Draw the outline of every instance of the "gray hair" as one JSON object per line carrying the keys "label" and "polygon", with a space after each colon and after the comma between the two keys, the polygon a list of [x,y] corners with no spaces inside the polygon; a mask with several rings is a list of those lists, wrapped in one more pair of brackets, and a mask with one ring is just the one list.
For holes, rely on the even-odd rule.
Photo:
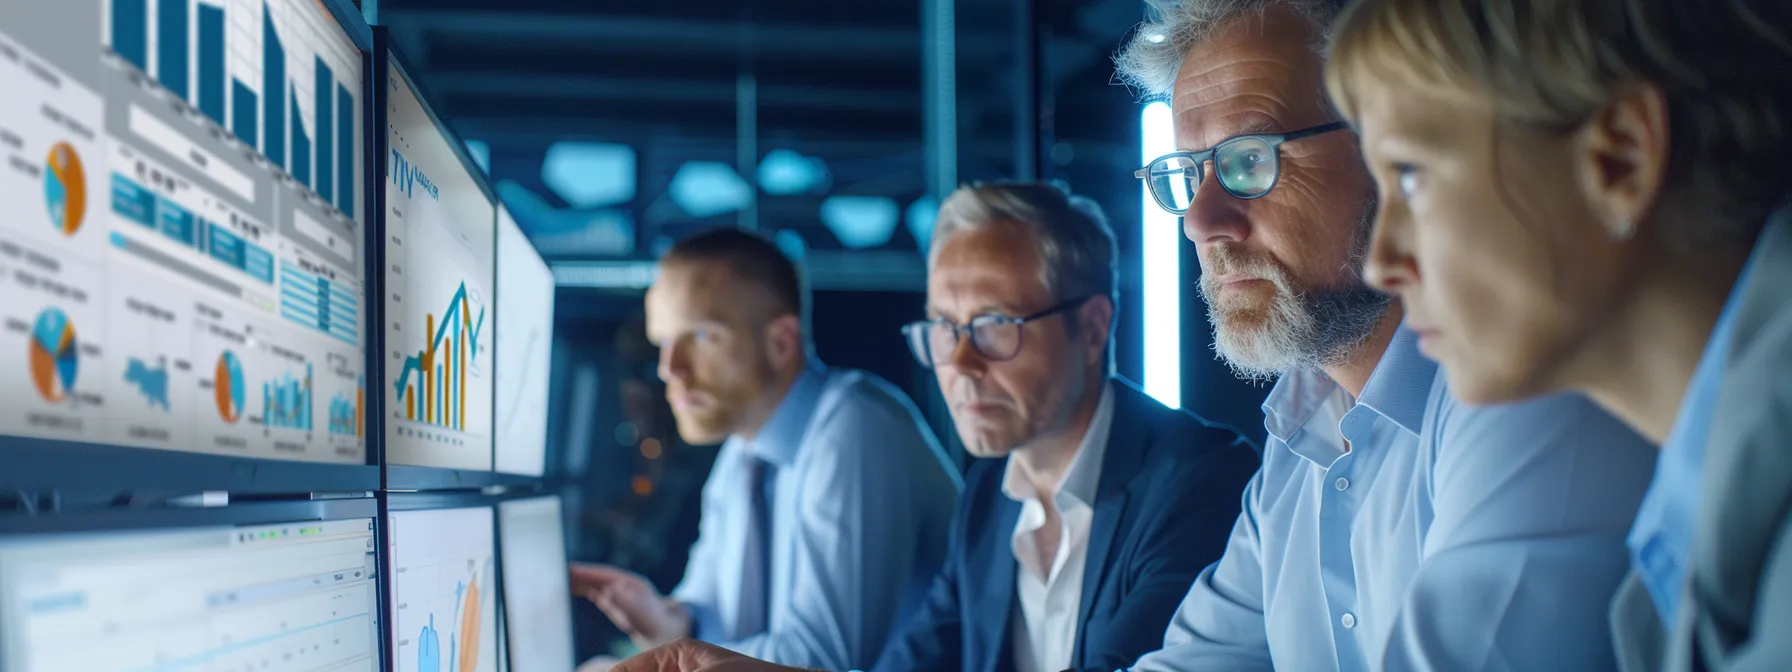
{"label": "gray hair", "polygon": [[1148,97],[1165,97],[1171,92],[1182,62],[1191,49],[1213,37],[1217,28],[1248,14],[1259,15],[1277,5],[1288,7],[1317,27],[1314,53],[1324,54],[1329,26],[1339,11],[1338,0],[1146,0],[1153,17],[1140,24],[1128,42],[1114,58],[1118,76],[1123,83],[1141,90]]}
{"label": "gray hair", "polygon": [[941,205],[929,253],[929,266],[944,241],[956,232],[978,229],[997,222],[1019,223],[1033,233],[1042,261],[1043,282],[1056,300],[1067,301],[1097,295],[1107,296],[1117,307],[1117,243],[1100,206],[1088,198],[1072,195],[1055,185],[1039,183],[1002,181],[970,184],[954,191]]}

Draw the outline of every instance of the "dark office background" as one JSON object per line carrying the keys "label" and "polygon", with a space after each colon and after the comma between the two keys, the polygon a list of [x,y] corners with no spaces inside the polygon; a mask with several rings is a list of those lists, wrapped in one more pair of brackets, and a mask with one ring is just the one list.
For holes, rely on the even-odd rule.
{"label": "dark office background", "polygon": [[[802,262],[812,291],[812,332],[820,358],[832,365],[868,369],[906,389],[961,460],[948,416],[929,374],[912,362],[896,330],[923,310],[925,243],[938,197],[963,181],[1014,177],[1057,180],[1104,205],[1120,241],[1122,296],[1116,351],[1119,374],[1137,381],[1141,373],[1140,185],[1130,175],[1140,164],[1140,99],[1113,81],[1110,56],[1146,11],[1140,0],[686,0],[362,0],[378,24],[387,25],[446,119],[487,169],[498,193],[555,269],[559,285],[550,413],[549,479],[567,492],[573,557],[628,566],[669,590],[678,580],[696,530],[697,498],[715,449],[680,444],[652,368],[656,355],[641,333],[640,300],[656,254],[678,237],[707,228],[737,225],[767,234]],[[1192,245],[1182,241],[1183,407],[1260,435],[1263,388],[1239,383],[1212,356]],[[580,659],[606,650],[621,637],[589,604],[578,605]]]}

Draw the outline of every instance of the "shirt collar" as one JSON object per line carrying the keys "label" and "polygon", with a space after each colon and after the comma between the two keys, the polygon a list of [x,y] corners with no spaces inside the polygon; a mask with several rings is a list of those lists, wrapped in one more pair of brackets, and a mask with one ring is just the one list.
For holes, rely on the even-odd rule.
{"label": "shirt collar", "polygon": [[812,356],[807,359],[804,369],[797,377],[776,409],[752,440],[743,442],[746,452],[779,466],[789,466],[795,462],[804,435],[827,379],[827,367],[818,359]]}
{"label": "shirt collar", "polygon": [[[1105,382],[1098,406],[1070,464],[1062,478],[1054,500],[1061,512],[1067,503],[1071,501],[1093,508],[1112,425],[1114,400],[1113,383]],[[1017,461],[1010,459],[1005,467],[1002,489],[1004,495],[1017,502],[1025,502],[1035,498],[1037,494],[1021,475]]]}
{"label": "shirt collar", "polygon": [[1393,421],[1411,434],[1418,435],[1421,429],[1431,391],[1437,377],[1437,364],[1423,356],[1418,349],[1416,333],[1402,325],[1395,333],[1384,354],[1367,383],[1358,403]]}
{"label": "shirt collar", "polygon": [[[1417,435],[1421,428],[1429,395],[1436,378],[1437,366],[1418,351],[1416,333],[1402,325],[1396,332],[1371,375],[1357,404],[1391,420],[1410,433]],[[1271,437],[1290,445],[1301,429],[1341,386],[1322,371],[1303,370],[1284,375],[1264,402],[1265,426]]]}

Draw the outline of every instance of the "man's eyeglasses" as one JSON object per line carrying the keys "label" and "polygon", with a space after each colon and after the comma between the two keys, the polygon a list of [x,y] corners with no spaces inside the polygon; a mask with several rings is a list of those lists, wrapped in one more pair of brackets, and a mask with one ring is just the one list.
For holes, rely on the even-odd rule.
{"label": "man's eyeglasses", "polygon": [[1281,134],[1249,134],[1230,137],[1208,150],[1172,153],[1158,158],[1135,173],[1135,177],[1145,180],[1155,200],[1164,210],[1177,215],[1185,214],[1204,177],[1205,163],[1212,160],[1220,186],[1233,197],[1248,200],[1263,197],[1276,185],[1279,177],[1279,146],[1287,142],[1348,128],[1348,123],[1339,121]]}
{"label": "man's eyeglasses", "polygon": [[1013,317],[996,314],[985,314],[974,317],[968,324],[961,326],[943,318],[912,322],[902,327],[902,331],[916,360],[924,367],[931,368],[950,361],[962,336],[969,333],[971,346],[984,359],[990,361],[1006,361],[1018,356],[1023,340],[1023,325],[1077,308],[1093,297],[1089,296],[1057,304],[1045,310],[1021,317]]}

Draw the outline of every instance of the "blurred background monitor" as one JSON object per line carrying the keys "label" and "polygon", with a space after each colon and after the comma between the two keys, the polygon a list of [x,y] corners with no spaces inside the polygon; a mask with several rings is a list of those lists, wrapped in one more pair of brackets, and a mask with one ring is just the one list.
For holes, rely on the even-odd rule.
{"label": "blurred background monitor", "polygon": [[386,263],[386,333],[387,462],[391,464],[487,471],[492,468],[495,218],[494,202],[458,149],[458,144],[428,109],[396,57],[388,70],[388,142],[384,252]]}
{"label": "blurred background monitor", "polygon": [[484,505],[458,508],[390,511],[388,520],[389,560],[391,571],[389,606],[390,637],[389,644],[396,672],[498,672],[497,589],[497,564],[492,507]]}
{"label": "blurred background monitor", "polygon": [[502,329],[495,334],[497,350],[497,387],[495,471],[530,476],[543,476],[547,445],[549,380],[553,341],[555,284],[552,271],[506,208],[498,207],[498,290]]}
{"label": "blurred background monitor", "polygon": [[571,600],[561,501],[558,495],[501,502],[498,506],[504,593],[504,613],[510,669],[517,671],[569,671],[575,667]]}
{"label": "blurred background monitor", "polygon": [[[0,544],[0,669],[9,672],[163,670],[205,669],[292,672],[311,670],[380,670],[374,517],[353,517],[253,525],[7,536]],[[373,514],[372,500],[360,500],[366,513]]]}

